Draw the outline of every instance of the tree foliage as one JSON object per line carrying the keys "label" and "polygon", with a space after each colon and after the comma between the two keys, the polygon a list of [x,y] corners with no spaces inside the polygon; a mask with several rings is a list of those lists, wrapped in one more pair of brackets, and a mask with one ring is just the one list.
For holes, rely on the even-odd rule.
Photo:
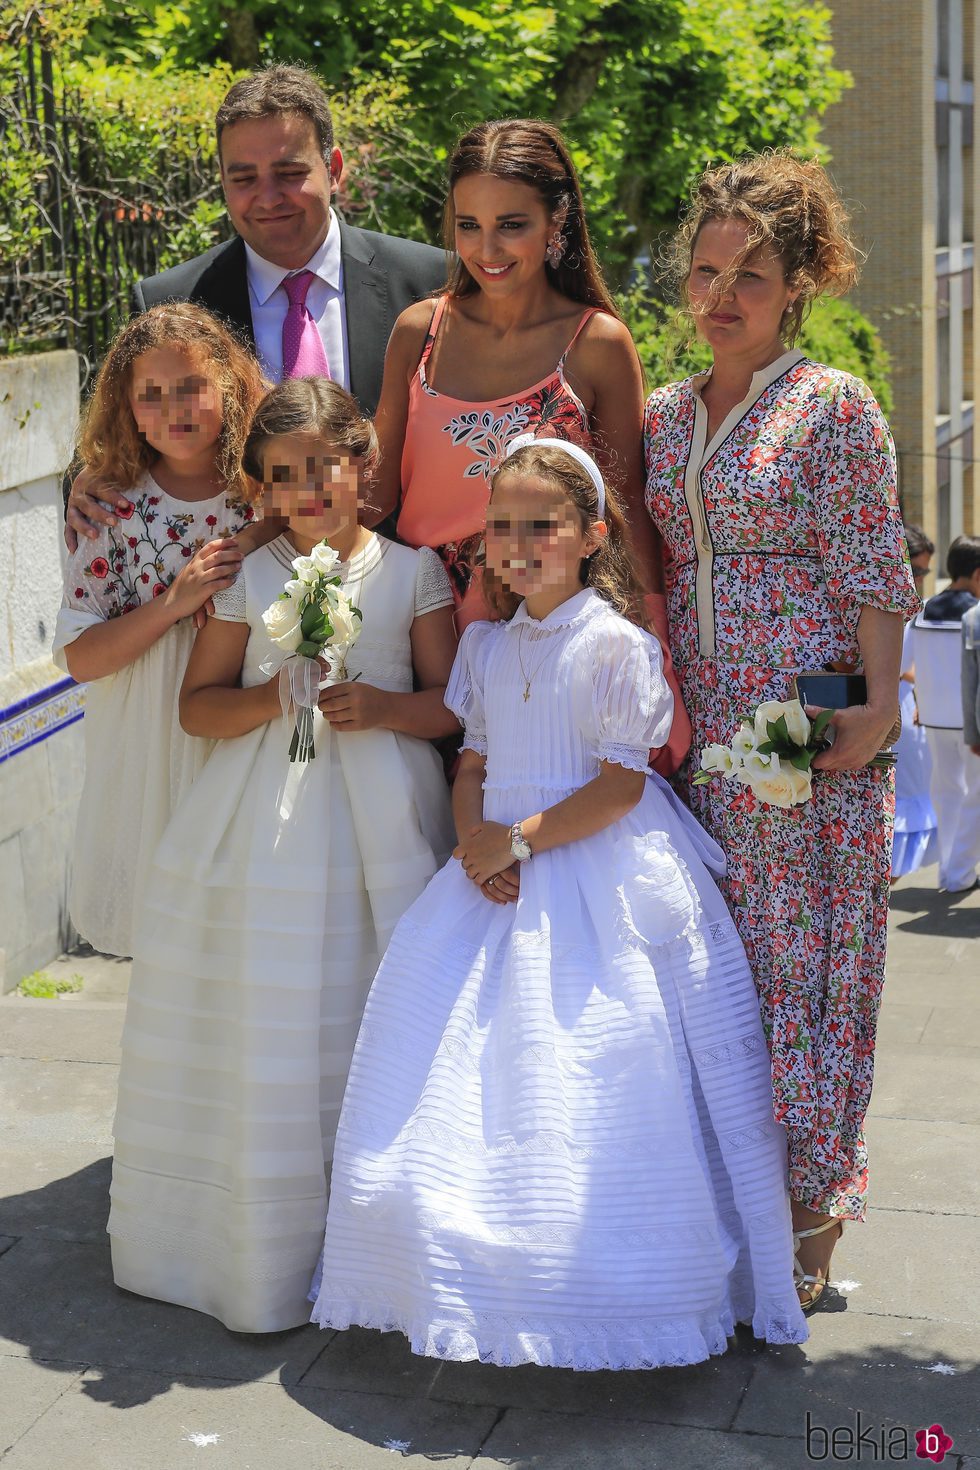
{"label": "tree foliage", "polygon": [[[548,117],[564,127],[582,178],[594,238],[608,274],[618,288],[651,385],[704,364],[704,349],[682,343],[672,312],[633,268],[671,227],[690,179],[706,163],[756,148],[787,143],[816,152],[818,119],[845,81],[832,65],[827,8],[809,0],[566,0],[560,5],[515,6],[508,0],[305,0],[188,0],[166,5],[149,0],[45,0],[39,12],[22,0],[0,0],[0,108],[15,72],[25,15],[38,17],[62,87],[71,93],[87,173],[79,182],[157,229],[159,269],[201,251],[228,232],[214,158],[213,113],[239,69],[273,58],[313,64],[331,93],[336,129],[347,163],[341,206],[356,221],[415,238],[438,239],[445,164],[458,133],[482,118],[511,115]],[[36,134],[8,126],[4,133],[5,170],[0,170],[0,255],[9,261],[26,255],[45,229],[43,205],[46,159]],[[822,302],[814,310],[800,343],[812,356],[863,376],[887,407],[889,364],[879,337],[864,317],[843,302]]]}
{"label": "tree foliage", "polygon": [[437,225],[436,205],[446,158],[458,134],[477,121],[496,116],[542,116],[558,122],[567,130],[583,180],[597,241],[614,281],[625,282],[633,260],[672,222],[689,178],[709,161],[780,143],[816,150],[819,115],[839,94],[844,78],[832,65],[828,8],[810,0],[568,0],[552,5],[517,6],[506,0],[296,0],[286,8],[276,0],[189,0],[166,6],[147,0],[83,0],[91,14],[85,49],[112,63],[183,71],[221,63],[243,68],[268,59],[302,60],[315,66],[331,94],[399,94],[400,127],[417,143],[422,174],[387,190],[386,219],[390,230],[431,238]]}

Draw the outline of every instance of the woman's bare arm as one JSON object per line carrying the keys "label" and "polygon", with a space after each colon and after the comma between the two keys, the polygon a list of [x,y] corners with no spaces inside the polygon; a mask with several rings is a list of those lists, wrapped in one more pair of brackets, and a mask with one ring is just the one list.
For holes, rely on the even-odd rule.
{"label": "woman's bare arm", "polygon": [[401,313],[395,325],[386,351],[382,389],[375,419],[380,451],[378,467],[368,489],[371,510],[363,515],[364,523],[372,525],[397,512],[401,498],[401,464],[407,422],[410,384],[420,359],[433,309],[431,300],[414,304]]}

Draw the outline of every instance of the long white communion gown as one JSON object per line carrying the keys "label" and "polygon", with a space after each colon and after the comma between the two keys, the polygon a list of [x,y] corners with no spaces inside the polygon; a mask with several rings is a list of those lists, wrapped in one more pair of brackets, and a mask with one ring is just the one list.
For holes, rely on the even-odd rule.
{"label": "long white communion gown", "polygon": [[[336,1329],[356,1324],[405,1333],[414,1352],[437,1358],[594,1369],[690,1364],[724,1351],[737,1320],[770,1342],[802,1342],[808,1334],[794,1288],[785,1142],[773,1118],[770,1071],[754,987],[741,944],[710,873],[723,870],[723,855],[660,779],[652,773],[633,812],[591,837],[536,855],[521,868],[517,905],[491,905],[452,858],[399,923],[371,991],[353,1060],[337,1140],[323,1255],[313,1289],[313,1321]],[[466,725],[465,746],[486,755],[485,817],[508,824],[559,802],[596,776],[603,759],[643,772],[650,746],[665,742],[672,710],[658,645],[587,589],[537,623],[522,605],[510,623],[474,623],[464,633],[446,700]]]}
{"label": "long white communion gown", "polygon": [[[322,1241],[329,1165],[347,1070],[369,986],[394,925],[451,850],[454,839],[443,767],[431,743],[385,729],[337,734],[315,709],[315,760],[289,764],[289,731],[281,720],[216,744],[208,763],[173,815],[156,852],[137,933],[123,1044],[109,1221],[115,1280],[128,1290],[202,1310],[241,1332],[275,1331],[309,1320],[307,1293]],[[413,681],[409,633],[415,616],[452,603],[448,580],[436,554],[402,547],[373,536],[366,549],[338,568],[352,602],[363,611],[362,633],[347,658],[349,672],[380,688],[410,693]],[[241,683],[248,687],[268,678],[259,665],[278,656],[260,617],[291,575],[292,546],[281,537],[247,557],[237,586],[215,598],[218,617],[250,625]]]}

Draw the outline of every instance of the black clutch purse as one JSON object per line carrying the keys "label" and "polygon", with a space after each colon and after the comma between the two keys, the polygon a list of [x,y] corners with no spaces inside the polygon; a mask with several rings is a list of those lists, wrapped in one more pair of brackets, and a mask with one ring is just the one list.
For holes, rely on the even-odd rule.
{"label": "black clutch purse", "polygon": [[[864,674],[828,672],[821,671],[812,673],[802,673],[794,676],[793,685],[794,693],[804,707],[809,706],[838,710],[867,703],[867,686]],[[902,728],[901,715],[887,734],[877,756],[869,763],[878,766],[895,765],[896,757],[891,748],[899,738]]]}

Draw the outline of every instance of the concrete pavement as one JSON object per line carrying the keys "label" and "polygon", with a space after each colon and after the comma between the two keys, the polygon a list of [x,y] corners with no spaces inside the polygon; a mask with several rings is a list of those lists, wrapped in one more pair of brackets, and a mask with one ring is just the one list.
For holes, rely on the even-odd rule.
{"label": "concrete pavement", "polygon": [[[86,976],[83,992],[57,1000],[0,999],[0,1462],[4,1470],[383,1470],[431,1465],[474,1470],[794,1470],[817,1463],[941,1463],[950,1470],[980,1470],[980,1273],[977,1269],[980,1203],[980,890],[951,899],[935,893],[932,868],[897,885],[893,898],[889,963],[869,1135],[873,1202],[867,1226],[848,1229],[834,1259],[838,1290],[811,1322],[812,1338],[803,1348],[761,1349],[741,1334],[726,1357],[689,1369],[619,1375],[445,1364],[413,1358],[400,1338],[362,1331],[328,1335],[311,1327],[258,1340],[234,1335],[199,1314],[118,1292],[112,1284],[105,1227],[114,1084],[128,967],[122,962],[72,956],[46,968]],[[917,1459],[915,1431],[939,1424],[954,1442],[943,1461]]]}

